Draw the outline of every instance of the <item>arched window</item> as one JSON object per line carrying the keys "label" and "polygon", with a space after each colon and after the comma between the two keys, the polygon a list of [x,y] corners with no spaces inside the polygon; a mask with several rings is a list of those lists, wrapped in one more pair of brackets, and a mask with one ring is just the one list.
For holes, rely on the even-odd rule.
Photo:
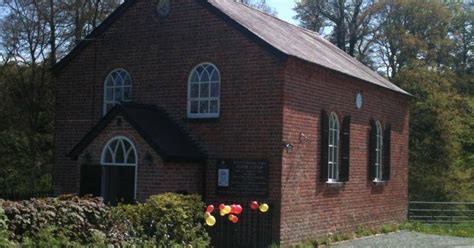
{"label": "arched window", "polygon": [[339,137],[339,124],[337,116],[335,113],[331,113],[329,120],[329,132],[328,137],[329,135],[328,148],[329,153],[328,156],[328,181],[336,182],[338,179],[338,159]]}
{"label": "arched window", "polygon": [[202,63],[194,68],[191,73],[188,80],[188,99],[187,114],[189,118],[215,118],[219,117],[220,107],[220,86],[221,80],[219,71],[215,65],[208,63]]}
{"label": "arched window", "polygon": [[110,140],[103,149],[101,161],[102,165],[127,166],[137,166],[137,155],[136,150],[132,142],[126,137],[118,136]]}
{"label": "arched window", "polygon": [[375,160],[375,174],[376,178],[374,179],[381,181],[382,179],[382,169],[383,141],[383,131],[381,123],[378,120],[376,123],[376,145],[375,149],[376,153]]}
{"label": "arched window", "polygon": [[123,69],[115,69],[110,72],[106,78],[104,85],[104,96],[103,113],[104,115],[117,103],[121,101],[132,101],[132,80],[129,73]]}

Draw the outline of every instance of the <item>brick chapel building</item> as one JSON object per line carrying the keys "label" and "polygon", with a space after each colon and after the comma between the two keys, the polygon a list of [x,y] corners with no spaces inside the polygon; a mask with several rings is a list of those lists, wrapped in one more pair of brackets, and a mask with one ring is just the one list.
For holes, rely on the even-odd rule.
{"label": "brick chapel building", "polygon": [[230,0],[127,0],[55,67],[56,95],[56,114],[54,188],[56,193],[93,193],[112,203],[120,199],[126,201],[142,201],[151,195],[166,192],[199,193],[206,202],[259,200],[269,202],[273,212],[272,237],[278,243],[289,244],[338,230],[352,230],[358,225],[373,225],[404,221],[407,212],[408,176],[409,94],[348,55],[314,32],[292,25],[267,14]]}

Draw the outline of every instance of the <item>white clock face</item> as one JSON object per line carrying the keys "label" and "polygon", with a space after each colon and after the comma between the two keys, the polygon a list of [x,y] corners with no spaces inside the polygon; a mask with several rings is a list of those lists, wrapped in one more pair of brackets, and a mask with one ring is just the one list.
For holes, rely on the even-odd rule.
{"label": "white clock face", "polygon": [[363,101],[362,96],[361,92],[360,94],[359,92],[356,97],[356,105],[357,109],[359,109],[360,110],[362,106]]}
{"label": "white clock face", "polygon": [[160,17],[164,17],[168,16],[170,12],[171,6],[170,0],[159,0],[157,6],[157,12]]}

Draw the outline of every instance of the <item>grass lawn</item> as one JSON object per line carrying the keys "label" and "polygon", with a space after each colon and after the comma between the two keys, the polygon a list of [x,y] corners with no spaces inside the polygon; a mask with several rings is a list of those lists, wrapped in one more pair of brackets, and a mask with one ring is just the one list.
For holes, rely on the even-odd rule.
{"label": "grass lawn", "polygon": [[[392,225],[383,225],[377,228],[370,228],[363,226],[358,226],[355,232],[351,233],[337,233],[315,238],[293,246],[295,248],[317,247],[321,245],[329,245],[332,243],[379,234],[385,234],[397,231],[404,230],[422,233],[440,235],[463,237],[474,238],[474,225],[459,224],[455,225],[432,225],[415,222],[407,222],[399,225],[394,224]],[[271,248],[280,246],[274,245]]]}
{"label": "grass lawn", "polygon": [[416,222],[408,222],[400,226],[400,229],[408,230],[418,232],[430,234],[443,235],[474,238],[474,223],[470,225],[465,224],[443,225],[436,224],[432,225],[428,224],[424,224]]}

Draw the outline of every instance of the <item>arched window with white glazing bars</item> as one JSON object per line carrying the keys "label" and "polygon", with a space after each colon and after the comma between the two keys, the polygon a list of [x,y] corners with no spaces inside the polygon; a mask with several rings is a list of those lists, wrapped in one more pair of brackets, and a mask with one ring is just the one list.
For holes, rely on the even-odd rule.
{"label": "arched window with white glazing bars", "polygon": [[126,70],[122,69],[114,69],[108,74],[104,83],[104,92],[103,113],[104,115],[117,103],[121,101],[127,102],[132,100],[132,79],[130,75]]}
{"label": "arched window with white glazing bars", "polygon": [[125,166],[137,166],[137,155],[135,147],[131,141],[127,138],[122,136],[118,136],[110,140],[103,149],[101,161],[102,165]]}
{"label": "arched window with white glazing bars", "polygon": [[187,114],[188,118],[215,118],[219,117],[220,111],[220,96],[221,78],[220,73],[217,67],[210,63],[202,63],[195,67],[190,74],[188,82],[188,93]]}

